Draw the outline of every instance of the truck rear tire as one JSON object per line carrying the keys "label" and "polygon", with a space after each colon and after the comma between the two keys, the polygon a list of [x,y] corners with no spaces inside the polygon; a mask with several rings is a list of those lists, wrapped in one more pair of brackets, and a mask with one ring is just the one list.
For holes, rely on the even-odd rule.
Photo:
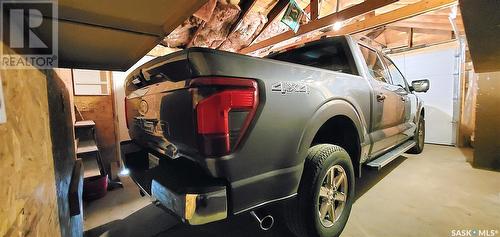
{"label": "truck rear tire", "polygon": [[349,154],[341,147],[336,145],[326,144],[321,144],[310,147],[304,166],[304,171],[300,183],[297,197],[289,203],[285,210],[285,219],[290,230],[298,237],[328,237],[339,236],[346,224],[350,213],[355,193],[355,178],[353,166]]}
{"label": "truck rear tire", "polygon": [[424,118],[421,118],[419,121],[415,135],[414,139],[416,143],[414,147],[407,151],[407,153],[412,154],[419,154],[423,151],[424,147],[425,133],[425,122]]}

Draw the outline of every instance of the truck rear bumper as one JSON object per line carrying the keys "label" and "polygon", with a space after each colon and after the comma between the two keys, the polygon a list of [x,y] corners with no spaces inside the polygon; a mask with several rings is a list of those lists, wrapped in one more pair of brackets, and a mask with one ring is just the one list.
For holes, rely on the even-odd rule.
{"label": "truck rear bumper", "polygon": [[192,225],[200,225],[221,220],[227,218],[227,203],[226,186],[213,187],[219,189],[211,192],[203,193],[192,193],[178,194],[166,187],[156,180],[153,179],[151,189],[151,196],[161,204],[186,222]]}
{"label": "truck rear bumper", "polygon": [[[190,225],[200,225],[224,219],[228,217],[228,203],[226,185],[226,181],[211,177],[193,162],[181,158],[173,160],[165,159],[160,159],[156,162],[152,161],[150,152],[140,149],[133,151],[128,150],[122,144],[122,157],[124,164],[130,171],[130,176],[143,192],[150,196],[153,200]],[[135,144],[127,144],[131,146]]]}

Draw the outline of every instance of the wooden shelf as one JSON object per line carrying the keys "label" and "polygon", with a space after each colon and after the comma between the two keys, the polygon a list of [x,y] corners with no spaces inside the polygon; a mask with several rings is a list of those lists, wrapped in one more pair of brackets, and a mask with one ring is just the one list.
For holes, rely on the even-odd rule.
{"label": "wooden shelf", "polygon": [[92,152],[96,152],[98,151],[98,147],[97,146],[93,140],[88,140],[86,141],[79,141],[76,153],[79,154],[83,154]]}
{"label": "wooden shelf", "polygon": [[75,124],[75,128],[86,127],[95,126],[95,122],[91,120],[85,120],[81,121],[76,121]]}
{"label": "wooden shelf", "polygon": [[85,178],[102,175],[101,174],[99,166],[99,165],[95,159],[81,159],[83,164],[84,170],[84,178]]}

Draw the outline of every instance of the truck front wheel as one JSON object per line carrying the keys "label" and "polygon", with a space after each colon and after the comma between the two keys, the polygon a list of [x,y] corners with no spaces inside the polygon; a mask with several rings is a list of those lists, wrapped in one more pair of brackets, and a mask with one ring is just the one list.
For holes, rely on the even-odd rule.
{"label": "truck front wheel", "polygon": [[296,199],[291,202],[285,211],[287,224],[290,230],[299,237],[328,237],[339,236],[347,222],[354,199],[354,171],[352,163],[348,153],[340,146],[328,144],[320,144],[310,148],[305,162],[304,169]]}
{"label": "truck front wheel", "polygon": [[424,147],[425,133],[425,121],[423,117],[419,120],[414,139],[416,143],[414,147],[407,151],[407,153],[412,154],[419,154],[423,151]]}

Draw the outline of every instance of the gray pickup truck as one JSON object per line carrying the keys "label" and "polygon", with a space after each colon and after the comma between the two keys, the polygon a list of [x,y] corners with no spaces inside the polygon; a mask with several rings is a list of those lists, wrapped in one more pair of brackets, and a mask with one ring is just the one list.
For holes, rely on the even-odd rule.
{"label": "gray pickup truck", "polygon": [[271,228],[274,222],[273,215],[265,210],[268,204],[287,200],[284,217],[290,230],[298,236],[338,236],[346,224],[355,195],[355,176],[361,176],[362,165],[381,168],[404,152],[420,153],[424,146],[424,106],[414,92],[426,92],[429,88],[429,80],[413,81],[409,86],[399,70],[389,58],[371,47],[348,36],[339,36],[320,40],[260,58],[202,48],[190,48],[152,60],[131,73],[126,80],[126,117],[132,142],[136,148],[124,153],[124,162],[131,171],[131,175],[143,192],[151,196],[153,200],[188,224],[199,225],[224,219],[243,213],[251,213],[265,230]]}

